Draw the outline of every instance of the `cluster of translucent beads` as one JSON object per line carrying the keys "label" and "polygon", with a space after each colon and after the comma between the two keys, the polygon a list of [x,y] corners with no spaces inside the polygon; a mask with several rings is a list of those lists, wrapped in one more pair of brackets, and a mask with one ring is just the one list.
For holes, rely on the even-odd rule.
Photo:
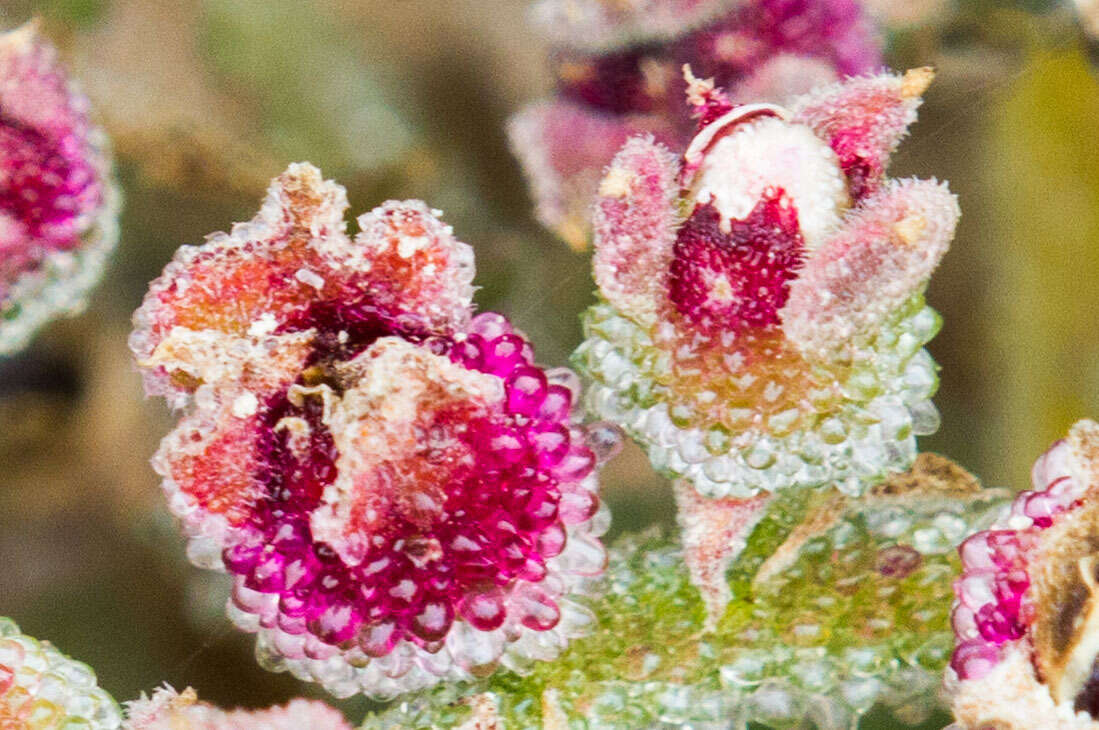
{"label": "cluster of translucent beads", "polygon": [[[923,347],[940,328],[941,318],[917,296],[868,341],[851,363],[835,369],[812,363],[807,375],[825,386],[785,410],[767,415],[758,401],[724,411],[724,423],[704,422],[702,404],[678,400],[674,385],[676,377],[672,355],[655,343],[652,334],[602,301],[589,309],[584,318],[586,339],[572,356],[575,367],[595,381],[586,394],[589,411],[621,426],[644,446],[654,467],[673,476],[689,479],[698,491],[710,497],[746,497],[762,491],[830,483],[853,495],[885,474],[906,469],[916,456],[916,436],[935,432],[940,420],[930,399],[937,387],[937,366]],[[744,385],[757,392],[767,384],[746,380]],[[727,379],[735,388],[737,378]]]}
{"label": "cluster of translucent beads", "polygon": [[[681,672],[686,676],[697,675],[702,664],[713,669],[696,682],[675,682],[662,679],[608,680],[577,670],[562,672],[550,683],[555,710],[566,719],[570,728],[592,730],[697,728],[740,730],[755,722],[775,728],[803,728],[806,718],[823,730],[848,730],[872,707],[880,704],[917,723],[929,712],[950,647],[950,633],[941,630],[914,640],[886,625],[875,628],[875,636],[885,638],[846,648],[827,647],[815,639],[829,634],[827,627],[800,646],[788,645],[786,627],[760,629],[745,627],[735,640],[725,635],[702,639]],[[682,593],[687,578],[682,574],[682,557],[675,547],[629,542],[616,546],[606,579],[612,595],[668,598]],[[459,690],[444,689],[365,721],[364,730],[423,729],[459,725],[464,716]],[[505,688],[476,686],[475,691],[494,690],[506,727],[539,727],[546,720],[544,700],[531,702],[528,686],[510,682]],[[928,576],[947,590],[950,565],[935,565]],[[663,665],[656,648],[642,663],[666,674],[678,671]],[[828,605],[848,619],[860,609],[849,607],[844,611],[841,598]],[[590,656],[586,665],[593,667],[617,661],[618,657]],[[763,600],[755,611],[764,619],[776,609]],[[920,614],[930,626],[946,617],[931,611]],[[674,602],[662,610],[680,610],[686,623],[690,612]],[[641,559],[632,550],[645,550]],[[636,556],[628,561],[625,550]],[[814,551],[830,555],[831,549]]]}
{"label": "cluster of translucent beads", "polygon": [[42,642],[21,633],[17,625],[9,619],[0,617],[0,728],[16,730],[112,730],[121,727],[121,713],[115,701],[103,690],[97,686],[95,674],[88,666],[65,656],[47,642]]}
{"label": "cluster of translucent beads", "polygon": [[[443,688],[366,721],[365,730],[416,730],[459,725],[470,713],[461,695],[472,692],[491,692],[505,727],[540,727],[548,708],[575,730],[654,728],[742,729],[754,721],[775,728],[805,727],[806,718],[823,730],[848,730],[875,704],[891,708],[898,719],[918,723],[929,712],[953,643],[947,616],[951,579],[958,569],[953,547],[967,534],[993,523],[1005,505],[999,489],[966,497],[923,495],[852,500],[838,525],[804,543],[794,564],[754,588],[744,584],[717,630],[701,631],[703,616],[677,546],[655,535],[625,537],[612,548],[595,608],[603,623],[598,633],[578,645],[557,664],[544,665],[528,680],[498,676],[469,688]],[[734,584],[742,571],[751,579],[760,565],[744,555],[755,554],[754,537],[729,574]],[[766,516],[758,529],[768,533],[776,524],[792,528],[784,508],[781,513]]]}
{"label": "cluster of translucent beads", "polygon": [[952,624],[958,642],[950,664],[961,680],[980,678],[1000,661],[1003,644],[1022,638],[1027,628],[1026,592],[1029,587],[1028,560],[1030,551],[1036,546],[1041,532],[1052,525],[1055,516],[1068,510],[1083,496],[1088,486],[1072,476],[1070,466],[1072,455],[1068,441],[1059,441],[1035,463],[1032,475],[1034,489],[1019,493],[1013,502],[1009,514],[990,529],[972,535],[959,546],[963,572],[954,585],[957,601],[952,614]]}
{"label": "cluster of translucent beads", "polygon": [[[615,447],[603,429],[586,429],[575,422],[579,378],[565,368],[545,372],[533,365],[532,347],[499,315],[488,313],[476,316],[462,337],[423,344],[469,369],[491,374],[504,381],[504,412],[470,424],[472,471],[456,473],[448,484],[443,516],[428,534],[393,517],[392,534],[374,536],[370,551],[358,566],[348,566],[328,546],[313,539],[308,525],[313,499],[300,495],[280,501],[276,508],[257,512],[255,531],[236,536],[220,555],[220,565],[235,575],[228,615],[244,630],[257,633],[257,655],[263,667],[319,682],[338,697],[363,692],[380,699],[428,686],[443,679],[458,680],[489,672],[500,662],[519,672],[536,660],[553,658],[591,623],[587,611],[566,598],[586,579],[602,572],[606,554],[598,537],[607,529],[610,516],[597,497],[596,460]],[[272,461],[272,467],[284,473],[318,474],[319,488],[336,474],[330,438],[315,438],[308,463]],[[433,538],[440,556],[417,567],[406,554],[406,542]],[[189,552],[204,565],[216,559],[217,543],[196,535]],[[314,433],[326,432],[318,421]]]}

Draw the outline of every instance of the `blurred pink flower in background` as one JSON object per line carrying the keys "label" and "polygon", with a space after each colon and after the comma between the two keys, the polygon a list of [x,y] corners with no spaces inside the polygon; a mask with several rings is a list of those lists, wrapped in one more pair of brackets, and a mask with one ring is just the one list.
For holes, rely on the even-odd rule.
{"label": "blurred pink flower in background", "polygon": [[880,40],[857,0],[747,0],[740,2],[653,0],[622,3],[569,0],[542,0],[533,10],[551,43],[558,92],[553,99],[535,103],[515,116],[509,126],[510,140],[530,182],[538,219],[577,249],[587,248],[591,227],[591,209],[598,180],[617,149],[632,135],[649,133],[678,152],[686,145],[695,126],[682,102],[685,85],[679,69],[687,63],[700,78],[711,78],[736,102],[769,101],[784,102],[819,85],[875,69],[881,64]]}
{"label": "blurred pink flower in background", "polygon": [[90,122],[87,100],[69,81],[52,46],[32,23],[0,35],[0,194],[0,356],[21,349],[37,329],[54,316],[75,313],[84,306],[88,292],[100,278],[107,255],[116,243],[118,194],[111,179],[111,164],[104,134]]}

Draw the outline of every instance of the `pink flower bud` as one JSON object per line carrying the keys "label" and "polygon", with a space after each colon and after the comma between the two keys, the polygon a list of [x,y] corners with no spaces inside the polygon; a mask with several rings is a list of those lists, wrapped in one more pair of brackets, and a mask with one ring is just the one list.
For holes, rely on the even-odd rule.
{"label": "pink flower bud", "polygon": [[[929,400],[936,384],[934,363],[920,347],[936,333],[937,316],[923,306],[922,293],[951,240],[959,211],[954,197],[937,181],[887,181],[880,173],[916,107],[908,92],[927,85],[926,70],[853,79],[793,101],[794,112],[774,104],[733,104],[710,84],[691,77],[689,100],[702,122],[678,164],[658,142],[638,137],[627,143],[606,170],[596,198],[594,274],[603,300],[587,312],[585,340],[574,359],[596,383],[588,398],[596,414],[623,427],[642,444],[657,467],[691,483],[705,497],[742,499],[792,486],[833,486],[857,494],[889,473],[908,469],[915,456],[915,435],[934,431],[938,418]],[[849,172],[867,160],[875,175]]]}

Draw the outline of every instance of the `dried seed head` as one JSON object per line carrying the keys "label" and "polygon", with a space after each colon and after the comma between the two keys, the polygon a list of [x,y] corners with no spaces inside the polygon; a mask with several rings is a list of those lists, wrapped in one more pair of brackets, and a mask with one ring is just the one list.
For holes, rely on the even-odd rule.
{"label": "dried seed head", "polygon": [[1010,730],[1032,727],[1034,717],[1048,717],[1048,727],[1058,730],[1099,728],[1099,683],[1096,679],[1096,661],[1099,654],[1099,597],[1097,593],[1096,562],[1099,551],[1099,503],[1094,499],[1099,488],[1099,424],[1083,420],[1036,462],[1033,472],[1033,490],[1018,494],[1009,512],[992,529],[973,535],[959,547],[964,571],[955,583],[956,603],[952,619],[958,643],[946,678],[956,716],[963,728],[980,728],[992,723]]}

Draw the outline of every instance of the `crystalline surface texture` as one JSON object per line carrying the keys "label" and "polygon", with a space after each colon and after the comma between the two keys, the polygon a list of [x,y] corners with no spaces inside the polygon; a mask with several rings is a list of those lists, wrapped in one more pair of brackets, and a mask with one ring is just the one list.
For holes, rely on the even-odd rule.
{"label": "crystalline surface texture", "polygon": [[388,203],[360,218],[361,234],[353,241],[344,234],[345,192],[309,165],[294,165],[274,185],[257,219],[179,253],[145,299],[131,343],[151,390],[187,411],[154,458],[172,508],[192,540],[188,552],[197,565],[226,570],[235,577],[229,615],[242,629],[258,633],[257,654],[264,666],[321,682],[334,694],[388,697],[447,679],[465,679],[564,645],[579,629],[567,620],[570,594],[586,577],[600,573],[606,557],[598,538],[608,523],[596,493],[595,456],[574,411],[578,378],[567,369],[544,371],[534,364],[532,347],[501,315],[472,315],[472,253],[422,202]]}
{"label": "crystalline surface texture", "polygon": [[584,314],[586,340],[573,357],[575,365],[595,381],[586,394],[591,412],[617,423],[648,446],[648,454],[656,469],[691,480],[702,493],[714,496],[750,496],[760,490],[775,491],[794,484],[819,484],[832,479],[840,488],[857,493],[869,479],[908,467],[916,454],[915,435],[935,431],[939,418],[930,400],[937,387],[937,367],[922,346],[937,333],[942,320],[924,304],[921,295],[899,309],[853,361],[837,367],[811,367],[776,329],[764,329],[747,345],[729,329],[714,339],[685,337],[667,325],[644,328],[605,303],[596,304]]}
{"label": "crystalline surface texture", "polygon": [[98,686],[95,674],[88,666],[65,656],[50,644],[24,635],[10,619],[0,617],[0,726],[6,730],[52,730],[59,727],[68,730],[115,730],[121,726],[121,713],[115,701]]}
{"label": "crystalline surface texture", "polygon": [[[951,640],[948,609],[951,573],[958,565],[953,546],[971,532],[992,522],[1006,499],[1001,492],[895,493],[885,489],[852,501],[832,495],[785,495],[753,530],[747,546],[728,571],[733,599],[717,626],[707,631],[705,610],[674,542],[654,534],[625,538],[610,550],[610,567],[600,581],[604,594],[592,603],[596,631],[551,663],[530,666],[526,676],[502,674],[468,687],[444,687],[365,721],[364,729],[449,727],[460,723],[470,712],[461,697],[486,692],[496,700],[503,727],[561,727],[614,730],[693,727],[743,729],[752,721],[776,728],[800,728],[807,719],[824,730],[847,730],[875,703],[893,708],[898,718],[919,723],[933,706],[941,669],[949,659]],[[789,553],[780,571],[767,568],[775,553]],[[819,509],[830,510],[831,520],[819,520]]]}

